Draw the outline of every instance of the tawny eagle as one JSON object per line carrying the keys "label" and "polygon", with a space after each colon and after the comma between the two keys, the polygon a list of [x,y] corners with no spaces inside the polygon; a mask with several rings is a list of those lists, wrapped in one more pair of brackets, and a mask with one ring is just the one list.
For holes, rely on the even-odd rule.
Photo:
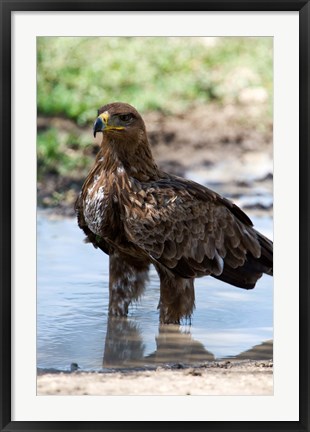
{"label": "tawny eagle", "polygon": [[200,184],[165,172],[159,169],[152,156],[143,119],[136,109],[126,103],[111,103],[100,108],[94,127],[94,135],[102,132],[102,141],[94,164],[83,185],[75,205],[79,227],[85,232],[89,242],[109,255],[109,315],[126,317],[130,303],[141,295],[147,278],[150,263],[156,268],[160,281],[159,311],[161,323],[179,323],[182,318],[191,316],[195,305],[194,278],[209,275],[240,288],[252,289],[263,273],[273,275],[273,243],[255,229],[249,217],[232,202]]}

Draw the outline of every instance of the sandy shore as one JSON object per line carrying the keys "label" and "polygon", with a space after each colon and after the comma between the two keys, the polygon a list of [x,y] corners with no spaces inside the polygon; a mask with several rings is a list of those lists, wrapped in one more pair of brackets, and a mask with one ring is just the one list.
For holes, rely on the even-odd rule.
{"label": "sandy shore", "polygon": [[65,372],[51,373],[39,372],[37,380],[37,395],[44,395],[273,395],[273,364],[271,360],[265,361],[243,360],[245,361],[231,361],[209,362],[201,366],[177,369],[159,367],[155,370],[103,372]]}

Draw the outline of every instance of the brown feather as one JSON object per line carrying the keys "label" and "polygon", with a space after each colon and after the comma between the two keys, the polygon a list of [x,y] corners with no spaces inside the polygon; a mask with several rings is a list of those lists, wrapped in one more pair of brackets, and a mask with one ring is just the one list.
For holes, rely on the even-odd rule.
{"label": "brown feather", "polygon": [[[192,181],[168,174],[158,169],[153,159],[147,137],[144,123],[139,113],[128,104],[114,103],[103,107],[98,111],[105,116],[106,126],[101,120],[94,124],[102,126],[102,142],[94,165],[86,179],[76,203],[78,224],[92,244],[110,255],[110,285],[115,286],[116,281],[123,281],[124,287],[117,286],[121,302],[124,297],[125,306],[115,307],[116,293],[110,292],[110,312],[123,310],[127,313],[129,303],[142,291],[139,274],[144,274],[150,263],[154,264],[159,274],[161,283],[160,322],[179,322],[182,317],[191,315],[194,306],[193,281],[195,277],[210,275],[236,286],[244,288],[252,288],[263,273],[272,274],[272,242],[255,230],[251,221],[245,213],[233,203],[207,188]],[[128,276],[124,282],[120,275],[123,270]],[[184,297],[190,293],[189,304]],[[116,256],[120,262],[115,265]]]}

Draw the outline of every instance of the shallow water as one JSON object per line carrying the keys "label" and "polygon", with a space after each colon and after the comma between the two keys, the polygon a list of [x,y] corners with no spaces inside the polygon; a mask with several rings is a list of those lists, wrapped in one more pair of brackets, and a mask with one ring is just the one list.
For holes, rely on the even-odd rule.
{"label": "shallow water", "polygon": [[[37,368],[67,370],[74,361],[82,370],[98,370],[103,368],[132,367],[152,367],[159,364],[175,363],[188,364],[210,360],[228,358],[252,358],[257,359],[272,358],[273,318],[273,279],[264,275],[254,290],[246,291],[223,283],[211,277],[206,277],[195,280],[196,308],[191,321],[180,326],[159,326],[159,315],[157,309],[159,297],[159,282],[156,271],[152,268],[150,274],[150,279],[143,298],[131,307],[128,319],[108,319],[108,257],[102,252],[83,242],[83,233],[77,226],[75,218],[55,219],[39,211],[37,229]],[[268,217],[252,218],[255,227],[272,238],[272,219]]]}

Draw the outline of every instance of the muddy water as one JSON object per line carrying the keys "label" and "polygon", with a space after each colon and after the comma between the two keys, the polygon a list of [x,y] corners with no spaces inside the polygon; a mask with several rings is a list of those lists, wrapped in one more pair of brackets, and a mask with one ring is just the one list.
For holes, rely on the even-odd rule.
{"label": "muddy water", "polygon": [[[82,370],[98,370],[104,368],[153,366],[163,364],[188,364],[226,358],[272,358],[273,320],[273,279],[265,275],[258,283],[256,289],[247,291],[233,287],[209,277],[196,279],[196,309],[190,323],[184,323],[180,326],[165,326],[159,327],[157,306],[159,297],[159,281],[155,270],[151,268],[150,279],[145,294],[139,302],[131,307],[128,319],[109,319],[107,314],[108,306],[108,257],[88,244],[83,244],[83,234],[78,228],[74,218],[55,219],[39,211],[37,230],[38,251],[37,264],[37,367],[45,369],[69,370],[72,363],[77,363]],[[272,237],[272,218],[266,217],[251,217],[257,228]]]}

